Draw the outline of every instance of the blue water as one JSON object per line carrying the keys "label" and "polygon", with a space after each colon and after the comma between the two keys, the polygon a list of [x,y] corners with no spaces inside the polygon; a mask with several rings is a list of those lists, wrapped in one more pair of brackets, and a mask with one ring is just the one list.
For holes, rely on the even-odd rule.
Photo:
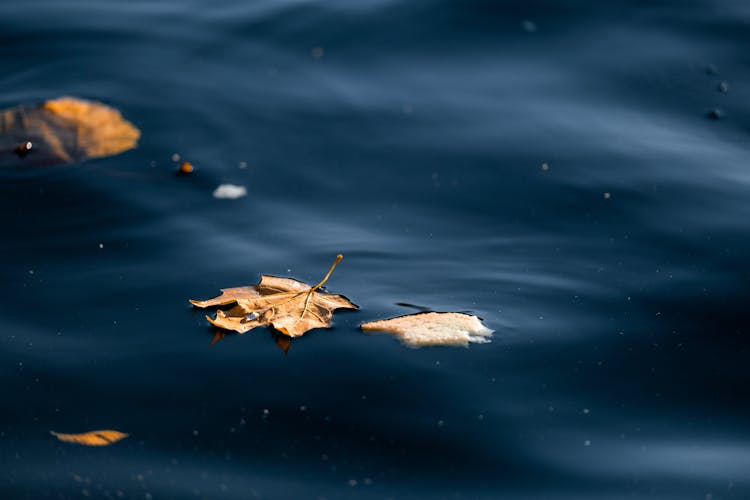
{"label": "blue water", "polygon": [[[138,150],[73,166],[0,171],[0,259],[0,370],[3,406],[0,415],[0,498],[300,498],[739,499],[750,498],[749,297],[750,287],[750,5],[742,1],[398,1],[49,1],[0,3],[0,109],[69,94],[114,105],[143,131]],[[286,357],[265,330],[225,338],[211,347],[212,329],[186,299],[211,297],[222,287],[254,284],[263,272],[316,283],[339,251],[346,256],[326,286],[360,304],[361,311],[336,314],[333,327],[294,340]],[[496,332],[492,343],[462,348],[407,349],[389,335],[365,335],[358,323],[415,311],[401,304],[477,314]],[[47,433],[103,429],[128,431],[131,437],[107,448],[89,448],[60,443]],[[211,193],[222,182],[247,186],[247,198],[215,200]],[[197,168],[193,176],[175,176],[175,152]],[[706,117],[711,109],[722,110],[721,120]]]}

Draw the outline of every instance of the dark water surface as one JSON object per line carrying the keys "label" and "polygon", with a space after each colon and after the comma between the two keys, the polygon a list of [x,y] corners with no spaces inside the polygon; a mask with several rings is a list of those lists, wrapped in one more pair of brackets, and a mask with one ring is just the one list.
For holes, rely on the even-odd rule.
{"label": "dark water surface", "polygon": [[[0,413],[0,498],[301,498],[750,499],[749,304],[750,276],[750,4],[744,1],[301,1],[29,1],[0,3],[0,108],[65,95],[101,100],[118,108],[143,131],[138,150],[77,166],[1,171],[0,363],[3,407]],[[296,339],[285,357],[267,330],[227,338],[209,348],[213,331],[185,299],[210,297],[221,287],[254,284],[262,272],[317,282],[338,251],[346,255],[327,285],[363,307],[334,317],[334,327]],[[478,314],[496,332],[492,343],[462,348],[407,349],[390,336],[361,334],[359,322],[410,312],[401,303]],[[108,448],[84,448],[57,442],[47,431],[74,432],[105,428],[121,429],[132,436]],[[247,186],[247,198],[215,200],[211,193],[222,182]],[[195,164],[192,177],[174,176],[173,152]],[[724,111],[721,121],[705,117],[713,107]]]}

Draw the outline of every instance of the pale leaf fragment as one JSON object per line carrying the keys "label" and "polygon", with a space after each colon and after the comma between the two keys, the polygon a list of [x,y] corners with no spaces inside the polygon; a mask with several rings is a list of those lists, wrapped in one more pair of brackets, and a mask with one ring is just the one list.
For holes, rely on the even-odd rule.
{"label": "pale leaf fragment", "polygon": [[385,332],[394,334],[405,344],[411,347],[436,346],[466,346],[470,343],[487,343],[493,331],[482,324],[481,320],[475,316],[462,313],[448,312],[427,312],[402,316],[384,320],[362,323],[359,327],[365,332]]}

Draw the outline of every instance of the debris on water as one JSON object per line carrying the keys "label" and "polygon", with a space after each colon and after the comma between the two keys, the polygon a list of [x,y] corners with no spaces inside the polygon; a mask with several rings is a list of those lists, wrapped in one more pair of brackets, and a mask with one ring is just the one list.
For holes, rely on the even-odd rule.
{"label": "debris on water", "polygon": [[243,197],[247,195],[247,191],[245,187],[237,185],[229,184],[222,184],[215,189],[213,193],[213,197],[219,199],[235,199]]}
{"label": "debris on water", "polygon": [[729,89],[729,85],[728,82],[724,81],[721,81],[717,86],[717,90],[722,93],[727,93]]}
{"label": "debris on water", "polygon": [[603,195],[604,198],[606,199],[610,199],[611,197],[611,196],[610,192],[605,192]]}
{"label": "debris on water", "polygon": [[522,23],[522,29],[528,33],[533,33],[537,31],[538,29],[537,25],[533,22],[529,20],[524,20]]}
{"label": "debris on water", "polygon": [[724,114],[723,110],[716,108],[714,108],[707,111],[706,115],[709,119],[716,120],[723,118]]}
{"label": "debris on water", "polygon": [[14,151],[19,158],[25,158],[32,149],[33,145],[31,141],[25,141],[16,147]]}
{"label": "debris on water", "polygon": [[174,162],[179,162],[181,158],[181,155],[178,153],[173,153],[171,156],[171,160]]}
{"label": "debris on water", "polygon": [[410,347],[439,346],[467,346],[471,343],[488,343],[493,331],[482,324],[481,319],[469,314],[450,312],[423,312],[384,320],[361,323],[360,328],[366,332],[385,332],[394,334],[405,344]]}
{"label": "debris on water", "polygon": [[548,163],[544,162],[543,164],[542,162],[541,169],[544,171],[549,171],[550,167],[549,167]]}
{"label": "debris on water", "polygon": [[313,58],[318,59],[322,58],[324,56],[325,52],[323,48],[319,46],[318,46],[311,48],[311,54]]}
{"label": "debris on water", "polygon": [[194,168],[192,164],[189,162],[186,161],[182,162],[178,168],[178,173],[181,174],[190,174],[194,172]]}
{"label": "debris on water", "polygon": [[42,166],[76,163],[94,158],[101,158],[121,153],[135,147],[141,132],[132,124],[123,118],[119,111],[101,103],[70,97],[63,97],[39,103],[23,104],[11,108],[0,110],[0,150],[13,154],[0,156],[0,166],[14,167],[24,165]]}
{"label": "debris on water", "polygon": [[238,165],[240,169],[244,169],[248,168],[248,166],[247,162],[243,161],[240,161]]}

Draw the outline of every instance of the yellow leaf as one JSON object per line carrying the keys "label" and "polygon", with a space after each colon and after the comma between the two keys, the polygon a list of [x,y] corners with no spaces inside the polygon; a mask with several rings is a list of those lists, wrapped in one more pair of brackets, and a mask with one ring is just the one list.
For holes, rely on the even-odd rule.
{"label": "yellow leaf", "polygon": [[330,327],[330,321],[334,311],[341,308],[355,309],[359,308],[344,296],[325,293],[319,291],[343,257],[340,253],[323,279],[313,287],[294,279],[263,275],[258,285],[224,289],[221,295],[209,300],[189,300],[194,305],[201,308],[236,304],[226,311],[218,310],[214,318],[207,316],[208,321],[217,327],[244,333],[260,326],[271,326],[281,333],[291,337],[300,336],[313,328]]}
{"label": "yellow leaf", "polygon": [[141,132],[136,127],[122,117],[119,111],[101,103],[70,97],[63,97],[36,105],[22,105],[0,111],[0,166],[49,165],[82,161],[89,158],[96,158],[114,155],[135,147]]}
{"label": "yellow leaf", "polygon": [[114,443],[124,438],[128,437],[128,434],[113,430],[98,430],[77,434],[66,434],[49,431],[60,441],[90,446],[106,446]]}
{"label": "yellow leaf", "polygon": [[405,344],[411,347],[434,346],[440,345],[455,346],[466,346],[470,343],[486,343],[494,331],[484,326],[478,317],[462,313],[448,312],[427,312],[402,316],[384,320],[363,323],[359,326],[363,331],[372,332],[386,332],[394,334]]}

